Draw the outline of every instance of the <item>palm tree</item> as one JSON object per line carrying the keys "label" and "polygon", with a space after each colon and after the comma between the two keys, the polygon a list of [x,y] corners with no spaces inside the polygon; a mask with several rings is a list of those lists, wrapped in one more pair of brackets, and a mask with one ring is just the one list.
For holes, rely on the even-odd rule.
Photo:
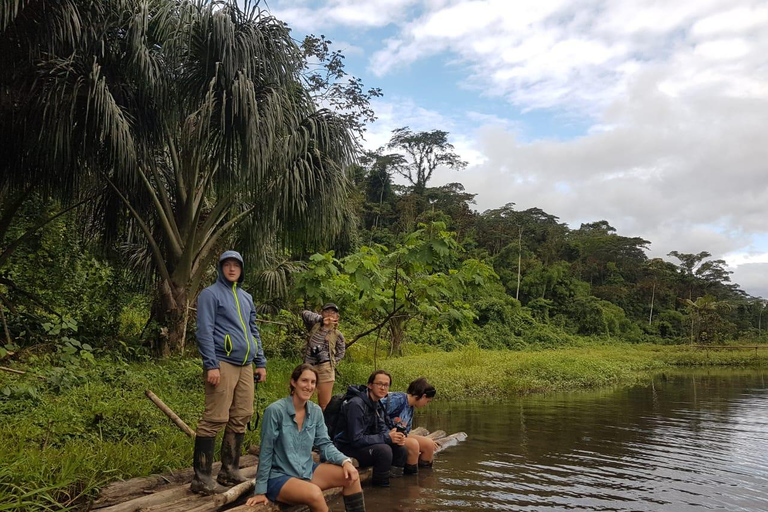
{"label": "palm tree", "polygon": [[[123,0],[104,2],[65,0],[79,19],[60,30],[64,35],[81,26],[65,45],[53,46],[44,67],[39,64],[40,56],[29,57],[36,63],[34,84],[51,107],[30,101],[48,124],[58,120],[58,131],[46,136],[58,142],[50,152],[83,149],[92,136],[96,141],[88,155],[91,169],[110,188],[99,210],[106,234],[123,237],[137,249],[132,258],[150,270],[158,286],[152,314],[162,327],[155,349],[160,355],[183,349],[190,307],[216,254],[237,239],[240,248],[258,262],[275,246],[296,247],[328,240],[339,234],[349,219],[344,201],[349,185],[345,170],[356,149],[347,125],[341,117],[317,107],[301,74],[307,64],[303,52],[290,37],[288,28],[250,2],[225,1]],[[35,7],[49,2],[17,2],[18,20]],[[77,131],[76,145],[66,137]],[[75,185],[78,174],[69,179]]]}
{"label": "palm tree", "polygon": [[726,301],[717,300],[714,296],[706,295],[702,297],[698,297],[695,302],[690,299],[680,299],[683,304],[687,307],[691,316],[691,345],[696,341],[701,341],[703,333],[708,333],[714,328],[716,323],[720,319],[719,312],[725,312],[733,310],[731,304]]}

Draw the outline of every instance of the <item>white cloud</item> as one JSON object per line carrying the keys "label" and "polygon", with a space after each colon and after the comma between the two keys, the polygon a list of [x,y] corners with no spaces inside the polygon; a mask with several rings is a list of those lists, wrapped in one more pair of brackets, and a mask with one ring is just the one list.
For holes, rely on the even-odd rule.
{"label": "white cloud", "polygon": [[[343,2],[335,0],[302,15],[309,23],[342,25],[357,30],[388,25],[394,31],[376,48],[366,47],[371,73],[396,78],[416,68],[423,59],[438,56],[465,75],[459,85],[465,93],[509,102],[517,111],[534,113],[545,108],[552,119],[577,119],[592,128],[573,140],[533,140],[526,125],[484,113],[474,104],[463,117],[421,108],[405,90],[386,90],[388,101],[375,103],[380,120],[368,131],[371,148],[386,143],[392,129],[406,124],[419,131],[437,128],[449,131],[457,149],[472,165],[460,175],[439,170],[433,184],[460,180],[476,198],[479,210],[514,202],[521,208],[539,207],[573,225],[605,218],[626,236],[641,236],[651,241],[651,255],[660,257],[672,250],[695,253],[706,249],[718,258],[726,255],[735,272],[733,279],[751,293],[768,297],[768,262],[753,255],[768,253],[768,228],[764,222],[768,197],[768,145],[765,141],[765,126],[768,115],[768,4],[751,0],[705,0],[670,2],[647,0],[445,0],[399,1],[400,8],[382,8],[382,2]],[[318,5],[297,1],[300,8]]]}
{"label": "white cloud", "polygon": [[414,0],[367,0],[363,2],[356,0],[334,0],[322,3],[311,0],[282,0],[278,2],[270,2],[270,12],[277,18],[286,22],[293,28],[302,32],[313,33],[340,26],[352,26],[358,28],[369,28],[382,27],[394,22],[404,20],[409,14],[409,8],[418,2]]}

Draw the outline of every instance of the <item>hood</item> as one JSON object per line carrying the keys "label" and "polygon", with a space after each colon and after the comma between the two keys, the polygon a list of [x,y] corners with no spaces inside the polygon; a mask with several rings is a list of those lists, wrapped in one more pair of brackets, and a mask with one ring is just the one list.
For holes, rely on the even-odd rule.
{"label": "hood", "polygon": [[238,282],[239,284],[243,282],[244,278],[244,262],[242,257],[239,252],[232,250],[228,250],[223,253],[220,257],[217,267],[218,273],[218,281],[219,281],[229,287],[231,284],[226,278],[223,273],[222,268],[223,262],[227,259],[235,259],[240,262],[241,268],[241,273]]}
{"label": "hood", "polygon": [[358,385],[356,386],[348,386],[347,394],[349,397],[353,397],[358,396],[362,398],[364,402],[370,406],[374,406],[374,403],[371,399],[368,394],[368,387],[365,385]]}

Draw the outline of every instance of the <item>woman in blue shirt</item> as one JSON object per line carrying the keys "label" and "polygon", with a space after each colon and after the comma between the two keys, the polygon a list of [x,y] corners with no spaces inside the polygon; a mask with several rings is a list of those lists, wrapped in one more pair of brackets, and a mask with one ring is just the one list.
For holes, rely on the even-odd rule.
{"label": "woman in blue shirt", "polygon": [[[318,405],[310,401],[317,384],[317,373],[311,365],[303,364],[293,370],[290,380],[290,396],[274,402],[266,408],[262,421],[260,457],[256,478],[254,496],[248,499],[247,505],[265,504],[269,501],[308,506],[312,512],[327,512],[328,508],[322,491],[334,487],[343,487],[342,494],[347,512],[366,512],[358,473],[352,462],[333,445],[328,435],[322,412]],[[326,463],[314,464],[312,458],[312,445],[317,447]]]}
{"label": "woman in blue shirt", "polygon": [[433,459],[436,446],[435,442],[430,438],[409,433],[413,426],[413,418],[414,408],[426,407],[436,394],[435,388],[427,382],[426,378],[420,378],[411,382],[406,392],[391,392],[381,401],[387,412],[391,425],[408,434],[405,443],[408,452],[407,459],[404,469],[404,474],[414,474],[418,472],[418,467],[432,467]]}

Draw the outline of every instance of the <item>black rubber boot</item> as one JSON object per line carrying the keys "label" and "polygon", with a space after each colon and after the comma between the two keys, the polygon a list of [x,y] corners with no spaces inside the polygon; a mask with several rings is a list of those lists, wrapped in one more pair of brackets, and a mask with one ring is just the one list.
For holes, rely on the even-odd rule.
{"label": "black rubber boot", "polygon": [[427,461],[426,461],[419,459],[418,464],[419,467],[426,468],[432,468],[433,466],[433,460]]}
{"label": "black rubber boot", "polygon": [[391,466],[390,469],[390,478],[398,478],[403,476],[404,472],[404,468],[399,466]]}
{"label": "black rubber boot", "polygon": [[389,478],[379,478],[373,477],[371,481],[372,486],[377,487],[381,487],[386,488],[390,487],[390,483]]}
{"label": "black rubber boot", "polygon": [[345,512],[366,512],[363,493],[359,492],[348,496],[343,496],[343,500],[345,505]]}
{"label": "black rubber boot", "polygon": [[196,437],[195,442],[193,459],[194,477],[190,486],[190,490],[195,493],[207,495],[213,494],[215,489],[215,483],[211,476],[215,444],[215,437]]}
{"label": "black rubber boot", "polygon": [[240,473],[239,464],[244,436],[244,432],[239,434],[226,429],[222,440],[221,453],[221,459],[222,465],[217,477],[217,481],[224,486],[233,486],[248,480]]}
{"label": "black rubber boot", "polygon": [[404,467],[403,471],[404,475],[414,475],[418,473],[418,465],[416,464],[406,464]]}

